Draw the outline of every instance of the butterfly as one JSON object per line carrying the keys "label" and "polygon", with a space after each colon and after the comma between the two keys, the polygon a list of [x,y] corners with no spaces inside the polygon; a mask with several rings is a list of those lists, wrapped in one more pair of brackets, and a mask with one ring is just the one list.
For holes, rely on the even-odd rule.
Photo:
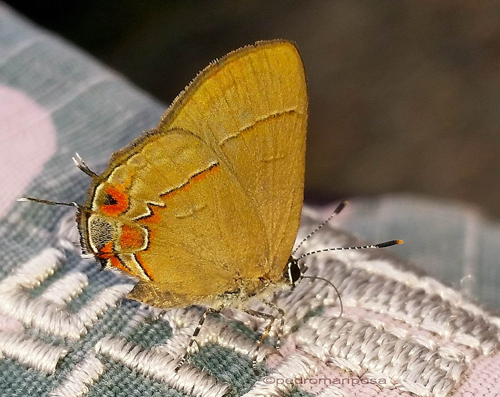
{"label": "butterfly", "polygon": [[[212,63],[176,98],[155,129],[142,135],[126,147],[113,154],[104,172],[97,176],[80,157],[74,161],[92,180],[85,206],[29,198],[24,200],[77,206],[77,220],[84,252],[93,256],[106,268],[116,268],[140,280],[126,297],[163,309],[202,305],[207,307],[188,346],[189,351],[207,315],[228,306],[240,308],[269,322],[258,344],[258,348],[267,336],[276,317],[243,307],[250,298],[259,298],[278,312],[283,326],[283,311],[272,302],[274,292],[295,286],[306,270],[291,254],[298,230],[303,201],[308,100],[304,67],[296,46],[288,40],[261,41],[241,48]],[[179,362],[177,369],[185,362],[185,356]]]}

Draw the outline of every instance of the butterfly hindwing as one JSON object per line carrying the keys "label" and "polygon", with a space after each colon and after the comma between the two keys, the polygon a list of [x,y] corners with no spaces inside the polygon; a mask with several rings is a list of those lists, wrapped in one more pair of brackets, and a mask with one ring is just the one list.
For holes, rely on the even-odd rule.
{"label": "butterfly hindwing", "polygon": [[[111,265],[122,269],[163,291],[167,291],[173,296],[179,296],[189,290],[194,301],[237,290],[239,277],[256,278],[264,273],[268,250],[261,221],[248,197],[232,174],[209,147],[197,137],[184,131],[172,131],[168,134],[155,133],[133,147],[128,159],[117,166],[95,188],[91,208],[100,215],[90,215],[88,221],[91,239],[98,234],[91,226],[98,220],[97,228],[103,229],[103,221],[107,221],[113,231]],[[114,192],[122,192],[126,197],[126,206],[121,203],[121,195]],[[109,206],[118,208],[116,214],[109,210]],[[248,263],[254,264],[248,269]]]}

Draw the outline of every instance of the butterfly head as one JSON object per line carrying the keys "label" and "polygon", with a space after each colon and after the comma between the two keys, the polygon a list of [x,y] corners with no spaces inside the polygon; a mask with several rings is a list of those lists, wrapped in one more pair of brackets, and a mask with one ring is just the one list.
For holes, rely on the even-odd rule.
{"label": "butterfly head", "polygon": [[298,260],[295,257],[291,256],[290,257],[285,268],[283,276],[287,281],[291,289],[294,289],[296,285],[300,282],[308,268],[305,264],[300,264]]}

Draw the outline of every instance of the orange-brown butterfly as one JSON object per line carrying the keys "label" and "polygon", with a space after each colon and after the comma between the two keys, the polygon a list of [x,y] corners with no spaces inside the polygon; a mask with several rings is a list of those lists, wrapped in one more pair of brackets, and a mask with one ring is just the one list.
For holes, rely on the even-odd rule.
{"label": "orange-brown butterfly", "polygon": [[[127,297],[156,307],[168,309],[200,304],[208,307],[190,341],[191,346],[207,314],[228,306],[240,307],[251,297],[258,297],[282,314],[281,310],[269,300],[275,291],[294,284],[300,280],[305,270],[291,254],[298,229],[303,199],[305,151],[308,101],[304,68],[296,47],[290,41],[263,41],[237,50],[210,65],[177,97],[156,128],[113,155],[105,171],[97,176],[80,158],[75,163],[93,179],[86,204],[60,203],[37,199],[24,199],[51,204],[73,205],[78,208],[77,220],[84,250],[99,260],[105,268],[114,267],[134,276],[140,280]],[[258,345],[266,338],[275,317],[245,308],[248,313],[267,319],[269,323]],[[399,243],[399,240],[368,247],[375,248]]]}

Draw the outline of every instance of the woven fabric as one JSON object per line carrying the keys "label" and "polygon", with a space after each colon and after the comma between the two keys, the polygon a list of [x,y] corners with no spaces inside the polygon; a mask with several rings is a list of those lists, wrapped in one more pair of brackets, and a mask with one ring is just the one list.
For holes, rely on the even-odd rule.
{"label": "woven fabric", "polygon": [[[433,200],[407,195],[400,195],[368,200],[356,200],[356,207],[347,208],[342,220],[342,227],[355,233],[370,241],[380,241],[396,237],[404,240],[405,244],[397,249],[398,255],[416,264],[428,274],[437,278],[443,280],[498,311],[500,307],[500,264],[498,250],[500,238],[500,229],[497,224],[484,218],[478,209],[468,205]],[[328,214],[329,208],[323,214]]]}
{"label": "woven fabric", "polygon": [[[177,374],[173,370],[177,358],[182,355],[203,310],[199,306],[163,312],[124,298],[135,282],[117,272],[101,271],[95,261],[81,259],[73,209],[14,202],[21,195],[82,202],[90,180],[73,165],[70,158],[77,150],[97,172],[113,152],[156,124],[165,108],[74,48],[40,30],[0,6],[0,109],[1,153],[0,242],[0,396],[287,396],[497,396],[500,389],[499,318],[453,289],[409,266],[406,260],[393,256],[401,247],[375,251],[330,252],[308,258],[309,274],[329,279],[338,287],[346,310],[340,319],[336,291],[320,280],[303,280],[294,291],[280,294],[276,303],[286,312],[283,346],[278,355],[271,341],[258,349],[259,375],[254,374],[251,360],[264,325],[261,320],[231,309],[208,317],[199,335],[197,349]],[[301,247],[301,253],[320,248],[351,245],[359,241],[337,228],[327,226]],[[299,239],[325,219],[321,212],[305,208]],[[341,218],[355,226],[363,225],[353,214],[358,213],[370,220],[370,203],[355,204]],[[405,238],[404,225],[398,224],[389,238]],[[498,245],[498,226],[488,225],[490,240]],[[442,236],[428,229],[421,234],[438,242]],[[389,216],[370,223],[376,231]],[[455,262],[443,260],[443,275]],[[253,309],[268,311],[260,302],[253,302]]]}

